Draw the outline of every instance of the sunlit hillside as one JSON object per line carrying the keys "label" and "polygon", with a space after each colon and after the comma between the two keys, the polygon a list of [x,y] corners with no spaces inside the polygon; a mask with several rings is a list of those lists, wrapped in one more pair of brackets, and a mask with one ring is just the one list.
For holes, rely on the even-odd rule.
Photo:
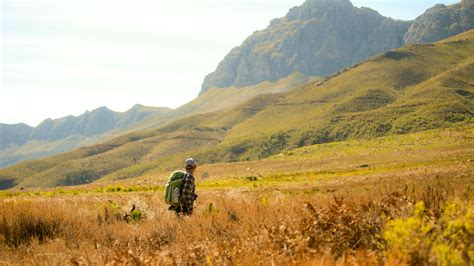
{"label": "sunlit hillside", "polygon": [[[160,115],[152,116],[139,123],[134,125],[125,131],[113,132],[114,135],[118,135],[139,130],[144,130],[158,127],[183,117],[206,113],[214,112],[235,107],[254,97],[262,94],[283,93],[289,92],[298,88],[311,81],[318,80],[318,77],[306,77],[299,73],[294,73],[286,77],[273,82],[265,81],[255,85],[239,88],[230,87],[224,88],[212,88],[204,94],[200,95],[193,100],[176,109],[167,116]],[[106,137],[111,138],[110,135]]]}
{"label": "sunlit hillside", "polygon": [[259,159],[293,148],[313,144],[353,139],[377,137],[472,123],[473,96],[474,30],[452,38],[435,44],[410,46],[385,53],[344,71],[323,81],[317,81],[285,94],[273,94],[261,95],[235,107],[216,112],[189,116],[157,129],[131,133],[111,140],[105,143],[41,161],[26,162],[0,171],[0,175],[4,188],[13,186],[22,187],[72,185],[92,182],[106,176],[116,179],[130,178],[161,169],[168,170],[179,165],[182,157],[195,156],[202,162],[220,162]]}
{"label": "sunlit hillside", "polygon": [[227,137],[227,141],[240,138],[250,138],[254,136],[246,133],[251,129],[256,133],[268,134],[272,131],[293,134],[291,130],[297,130],[304,134],[299,141],[314,143],[358,137],[371,137],[389,134],[397,134],[449,126],[459,122],[469,122],[472,118],[474,87],[474,30],[454,38],[431,45],[414,45],[388,52],[350,69],[323,82],[316,82],[283,97],[275,104],[244,123],[234,128]]}

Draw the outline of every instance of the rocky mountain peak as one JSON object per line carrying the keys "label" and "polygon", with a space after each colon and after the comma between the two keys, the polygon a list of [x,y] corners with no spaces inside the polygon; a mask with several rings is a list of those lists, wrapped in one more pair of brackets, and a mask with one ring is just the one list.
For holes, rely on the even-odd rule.
{"label": "rocky mountain peak", "polygon": [[107,113],[112,112],[110,113],[115,112],[109,109],[109,108],[105,106],[100,106],[102,107],[97,108],[92,111],[92,113]]}
{"label": "rocky mountain peak", "polygon": [[327,13],[335,12],[350,11],[353,7],[352,3],[348,0],[307,0],[300,6],[294,7],[290,9],[286,16],[287,20],[306,20],[319,17]]}
{"label": "rocky mountain peak", "polygon": [[273,20],[266,29],[256,32],[245,40],[241,46],[233,49],[219,65],[215,72],[208,75],[203,82],[201,94],[213,87],[240,87],[257,84],[263,81],[274,81],[287,76],[295,72],[299,72],[306,76],[326,76],[352,64],[357,63],[373,55],[401,46],[403,34],[409,26],[408,22],[397,21],[384,17],[371,9],[354,7],[349,0],[308,0],[300,6],[290,9],[285,17]]}
{"label": "rocky mountain peak", "polygon": [[369,8],[357,8],[348,0],[306,0],[302,5],[291,8],[285,17],[274,19],[266,29],[257,31],[246,39],[242,45],[231,50],[219,64],[216,71],[206,76],[202,85],[201,94],[213,87],[220,88],[254,85],[264,81],[273,81],[286,77],[292,73],[299,72],[306,76],[327,76],[366,59],[377,54],[412,43],[429,43],[449,37],[474,28],[474,0],[464,0],[460,3],[451,5],[437,5],[429,9],[414,21],[404,21],[388,18]]}

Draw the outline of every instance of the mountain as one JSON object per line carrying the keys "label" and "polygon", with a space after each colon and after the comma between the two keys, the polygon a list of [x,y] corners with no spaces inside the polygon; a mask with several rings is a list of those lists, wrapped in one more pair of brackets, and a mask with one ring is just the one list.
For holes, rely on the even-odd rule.
{"label": "mountain", "polygon": [[27,142],[34,128],[22,123],[13,125],[3,124],[0,123],[0,150],[4,149],[11,144],[16,145],[21,145]]}
{"label": "mountain", "polygon": [[[273,99],[282,93],[289,92],[298,88],[310,81],[318,79],[304,77],[299,73],[294,73],[286,78],[273,82],[265,82],[252,86],[236,89],[230,88],[224,91],[220,90],[210,90],[187,104],[163,115],[151,115],[126,130],[121,130],[115,133],[120,136],[113,139],[111,133],[107,134],[110,140],[102,144],[98,144],[88,147],[83,147],[71,152],[66,152],[73,149],[64,139],[58,142],[47,142],[41,145],[36,144],[34,149],[27,149],[28,152],[49,150],[51,146],[55,149],[61,148],[67,153],[37,161],[23,162],[11,167],[4,169],[4,173],[10,173],[14,168],[13,173],[20,172],[22,176],[28,176],[31,171],[45,171],[50,168],[55,169],[44,178],[58,178],[56,174],[61,175],[66,168],[73,169],[89,168],[84,165],[70,166],[60,170],[54,167],[66,161],[72,161],[86,163],[93,156],[101,157],[103,152],[109,155],[118,154],[115,163],[124,160],[128,163],[137,161],[149,151],[149,147],[130,147],[134,145],[150,144],[159,146],[149,158],[170,154],[190,147],[187,141],[192,140],[192,145],[207,145],[215,136],[209,137],[209,133],[226,133],[223,129],[232,125],[253,114],[265,103],[269,103],[269,99]],[[69,176],[80,176],[80,178],[69,181],[60,181],[66,184],[74,184],[82,182],[86,179],[90,181],[99,177],[91,170],[84,172],[77,170]],[[112,172],[123,167],[123,162],[116,164],[112,161],[107,163],[101,162],[102,174]],[[203,120],[220,121],[217,131],[213,129],[216,125],[206,125]],[[188,131],[188,124],[195,125],[201,123],[202,127],[194,131]],[[133,175],[137,173],[132,171],[124,175]],[[93,144],[99,140],[91,141],[87,144]],[[159,139],[151,137],[156,135],[160,135]],[[144,143],[139,142],[143,139],[147,139]],[[0,176],[0,188],[2,188],[1,178]],[[124,135],[128,130],[132,132]],[[169,135],[163,134],[170,131]],[[129,152],[133,149],[137,152]],[[138,128],[143,130],[137,132]],[[145,171],[140,168],[140,172]],[[45,181],[45,186],[49,183]]]}
{"label": "mountain", "polygon": [[[420,131],[466,123],[472,123],[474,116],[474,29],[463,34],[434,44],[420,45],[411,45],[384,53],[349,69],[340,74],[329,77],[324,81],[309,84],[303,88],[289,93],[282,97],[275,103],[248,120],[233,128],[225,138],[228,143],[238,140],[243,148],[242,157],[261,157],[266,155],[261,143],[285,143],[278,145],[267,145],[273,153],[291,147],[359,138],[366,138]],[[247,134],[251,129],[254,134]]]}
{"label": "mountain", "polygon": [[347,0],[308,0],[302,5],[291,9],[285,17],[273,20],[265,30],[256,32],[244,41],[241,46],[233,49],[219,65],[215,72],[206,77],[199,97],[175,110],[156,110],[151,107],[136,106],[124,114],[114,112],[104,107],[84,114],[79,117],[70,116],[56,120],[47,119],[35,128],[24,125],[10,125],[0,124],[0,167],[24,160],[38,158],[70,150],[80,146],[88,145],[130,132],[156,128],[181,118],[193,115],[214,112],[239,105],[255,96],[268,93],[279,93],[288,92],[302,85],[316,76],[326,76],[363,60],[373,55],[410,43],[422,43],[434,41],[473,28],[473,0],[465,0],[458,4],[446,6],[438,5],[428,10],[414,21],[406,22],[387,18],[368,8],[356,8]]}
{"label": "mountain", "polygon": [[429,9],[422,15],[417,18],[410,27],[404,36],[404,41],[406,44],[423,43],[429,43],[449,37],[474,28],[474,0],[463,0],[461,3],[447,6],[442,4],[439,4]]}
{"label": "mountain", "polygon": [[302,87],[285,92],[258,95],[237,106],[209,113],[190,115],[158,128],[130,133],[110,140],[104,143],[78,149],[74,151],[40,160],[25,162],[0,170],[0,188],[73,185],[108,180],[130,178],[179,167],[184,157],[193,156],[201,163],[226,162],[264,158],[300,146],[350,139],[370,138],[467,124],[472,125],[474,114],[474,29],[462,34],[433,44],[413,45],[386,52],[325,79],[313,81]]}
{"label": "mountain", "polygon": [[136,105],[126,112],[115,112],[105,107],[101,107],[92,111],[88,111],[80,116],[69,116],[55,120],[47,119],[34,128],[24,124],[9,125],[5,124],[0,124],[0,167],[15,163],[19,161],[38,158],[63,152],[84,145],[89,145],[101,139],[106,134],[110,134],[116,131],[124,130],[128,127],[145,119],[151,115],[160,116],[166,115],[172,110],[168,108],[162,108],[148,107],[140,105]]}
{"label": "mountain", "polygon": [[384,17],[371,9],[354,7],[349,0],[308,0],[302,5],[291,9],[285,17],[273,20],[266,29],[256,32],[246,39],[241,46],[234,48],[221,62],[214,73],[209,74],[204,80],[201,93],[213,87],[226,87],[233,86],[240,87],[255,84],[265,80],[275,80],[297,71],[308,76],[325,76],[367,58],[372,55],[398,47],[403,44],[403,35],[409,27],[409,23]]}
{"label": "mountain", "polygon": [[125,128],[130,125],[138,122],[144,119],[153,113],[162,115],[172,111],[168,108],[163,108],[147,107],[140,105],[135,105],[129,110],[122,113],[113,111],[104,106],[91,111],[89,111],[77,117],[69,116],[55,120],[47,119],[38,125],[33,131],[29,139],[56,141],[72,135],[79,135],[87,137],[101,135],[113,130]]}
{"label": "mountain", "polygon": [[201,94],[214,87],[219,88],[249,86],[266,80],[271,81],[279,79],[297,71],[307,76],[327,76],[382,52],[401,47],[408,43],[428,43],[443,39],[473,28],[474,11],[473,0],[465,0],[458,4],[448,6],[438,5],[428,10],[414,21],[405,21],[395,20],[383,16],[371,9],[354,7],[349,0],[306,0],[302,5],[291,9],[285,17],[273,20],[267,28],[261,31],[257,31],[245,40],[242,45],[231,50],[219,64],[216,71],[206,76],[202,85]]}

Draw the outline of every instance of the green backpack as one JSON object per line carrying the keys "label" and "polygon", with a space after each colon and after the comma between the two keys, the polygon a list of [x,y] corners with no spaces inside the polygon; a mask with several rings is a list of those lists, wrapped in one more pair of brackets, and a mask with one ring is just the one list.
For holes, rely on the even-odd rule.
{"label": "green backpack", "polygon": [[176,206],[179,205],[181,187],[186,173],[180,170],[177,170],[172,173],[169,178],[168,181],[165,186],[164,193],[164,200],[167,204]]}

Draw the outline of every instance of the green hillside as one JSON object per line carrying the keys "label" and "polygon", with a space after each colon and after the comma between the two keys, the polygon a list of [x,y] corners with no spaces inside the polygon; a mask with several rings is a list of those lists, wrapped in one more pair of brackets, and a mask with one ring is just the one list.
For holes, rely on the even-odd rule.
{"label": "green hillside", "polygon": [[256,114],[267,105],[275,101],[279,94],[259,95],[241,106],[221,112],[202,114],[180,120],[155,130],[137,132],[125,135],[99,145],[83,148],[61,155],[41,160],[26,162],[4,169],[0,170],[0,177],[3,181],[3,188],[13,185],[17,185],[21,187],[42,186],[73,185],[91,182],[101,177],[131,166],[133,167],[120,174],[116,174],[118,178],[132,177],[161,166],[155,162],[157,159],[193,149],[215,145],[221,142],[229,129]]}
{"label": "green hillside", "polygon": [[[281,147],[297,146],[355,138],[368,138],[391,134],[399,134],[441,127],[447,127],[460,123],[468,123],[472,121],[474,110],[474,31],[470,31],[454,38],[431,45],[414,45],[388,52],[321,82],[312,83],[301,89],[288,94],[273,105],[247,121],[235,127],[227,136],[222,145],[230,143],[252,142],[260,143],[263,135],[269,138],[280,136],[286,144]],[[247,155],[255,157],[256,147],[250,143]],[[253,131],[252,135],[248,134],[249,130]]]}
{"label": "green hillside", "polygon": [[183,157],[194,156],[202,163],[248,160],[268,157],[285,150],[307,145],[351,139],[370,138],[455,126],[472,123],[474,108],[474,30],[454,37],[431,45],[413,45],[385,53],[321,81],[316,81],[285,94],[268,94],[255,97],[241,105],[216,112],[189,116],[157,129],[135,132],[115,138],[103,144],[80,149],[66,154],[42,160],[27,162],[0,170],[1,188],[70,185],[88,183],[101,179],[120,179],[136,177],[152,171],[167,170],[180,166]]}
{"label": "green hillside", "polygon": [[[315,77],[307,77],[297,72],[273,82],[267,81],[255,85],[239,88],[229,87],[224,90],[216,88],[211,88],[205,93],[199,96],[191,101],[176,109],[166,115],[151,116],[125,130],[114,132],[114,136],[132,132],[139,130],[145,130],[159,127],[183,117],[219,111],[225,109],[235,107],[258,95],[276,93],[283,93],[292,91],[313,80],[319,80]],[[106,137],[110,138],[110,135]]]}

